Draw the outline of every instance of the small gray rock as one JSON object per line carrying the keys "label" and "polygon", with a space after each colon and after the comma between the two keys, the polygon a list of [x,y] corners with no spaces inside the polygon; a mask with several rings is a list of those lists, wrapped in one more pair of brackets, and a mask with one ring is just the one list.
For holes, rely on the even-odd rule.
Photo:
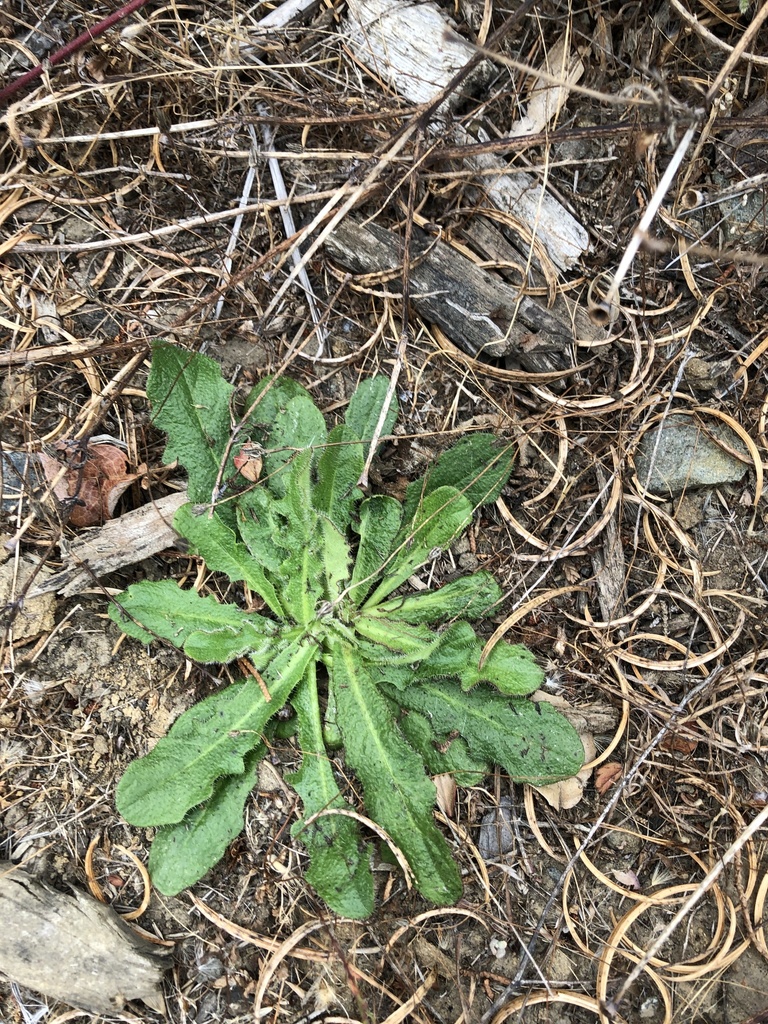
{"label": "small gray rock", "polygon": [[727,425],[712,418],[707,419],[706,428],[692,416],[682,413],[671,413],[659,426],[643,434],[635,454],[635,468],[640,485],[653,493],[676,496],[690,489],[737,482],[745,475],[748,467],[725,450],[716,440],[748,457],[748,452],[741,438]]}

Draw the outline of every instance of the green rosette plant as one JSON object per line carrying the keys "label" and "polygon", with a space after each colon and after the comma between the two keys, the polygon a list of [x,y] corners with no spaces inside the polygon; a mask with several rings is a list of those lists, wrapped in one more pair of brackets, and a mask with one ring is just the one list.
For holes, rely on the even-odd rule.
{"label": "green rosette plant", "polygon": [[[157,828],[148,866],[156,887],[170,895],[196,882],[218,861],[243,825],[243,812],[279,711],[291,705],[302,765],[288,780],[301,799],[303,814],[292,830],[310,855],[307,879],[335,912],[354,919],[370,915],[374,899],[370,844],[339,787],[333,759],[342,747],[345,766],[360,781],[366,813],[400,850],[420,894],[439,905],[455,903],[462,891],[460,874],[445,837],[435,823],[433,773],[453,773],[460,782],[478,781],[497,762],[516,780],[543,785],[575,774],[583,762],[583,746],[569,722],[549,705],[528,700],[544,676],[526,647],[500,642],[481,665],[482,645],[468,622],[482,618],[502,597],[497,583],[485,571],[410,595],[400,590],[412,575],[449,547],[471,522],[475,508],[497,499],[512,470],[512,450],[489,434],[471,433],[439,457],[424,477],[409,484],[403,502],[384,495],[364,496],[358,485],[374,438],[391,433],[398,412],[383,377],[364,380],[350,400],[343,422],[330,429],[306,390],[288,378],[264,378],[246,398],[233,442],[234,392],[212,360],[163,343],[155,346],[147,390],[156,422],[168,435],[166,460],[177,460],[187,470],[189,502],[176,513],[174,527],[206,565],[259,596],[259,613],[163,581],[135,583],[119,596],[109,614],[125,633],[146,643],[163,638],[200,663],[227,663],[246,657],[255,677],[235,682],[186,711],[149,753],[129,766],[117,789],[117,809],[130,824]],[[260,467],[244,470],[246,450]]]}

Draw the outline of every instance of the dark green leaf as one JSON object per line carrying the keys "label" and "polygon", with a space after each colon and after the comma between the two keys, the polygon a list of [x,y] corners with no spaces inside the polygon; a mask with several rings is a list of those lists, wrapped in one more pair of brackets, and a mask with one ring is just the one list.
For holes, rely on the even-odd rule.
{"label": "dark green leaf", "polygon": [[483,646],[467,623],[458,621],[442,633],[440,641],[428,658],[422,662],[416,673],[417,678],[455,678],[459,681],[463,689],[467,690],[482,682],[490,683],[502,692],[512,696],[525,696],[535,691],[541,684],[545,675],[530,651],[522,645],[513,645],[502,642],[496,644],[481,668],[479,664]]}
{"label": "dark green leaf", "polygon": [[212,796],[201,806],[194,808],[178,823],[160,828],[157,832],[151,848],[148,866],[153,883],[160,892],[172,896],[198,881],[221,859],[230,843],[243,829],[244,807],[250,793],[258,781],[258,766],[266,751],[264,744],[260,743],[244,757],[244,774],[220,778],[214,785]]}
{"label": "dark green leaf", "polygon": [[[381,376],[361,380],[349,403],[344,421],[364,443],[364,459],[367,452],[379,421],[389,387],[389,380]],[[394,394],[385,416],[379,436],[384,437],[390,435],[398,414],[398,403]]]}
{"label": "dark green leaf", "polygon": [[[439,641],[438,635],[426,627],[413,625],[394,619],[387,619],[362,614],[355,617],[354,624],[355,631],[373,644],[364,648],[368,660],[375,660],[375,648],[381,650],[382,660],[385,664],[416,663],[426,659]],[[392,658],[393,654],[398,656],[396,660]]]}
{"label": "dark green leaf", "polygon": [[414,481],[408,485],[406,492],[404,523],[411,522],[421,500],[442,486],[453,486],[464,494],[473,508],[494,502],[499,496],[510,475],[514,461],[514,447],[511,442],[499,443],[492,434],[476,433],[464,437],[455,445],[443,453],[422,480]]}
{"label": "dark green leaf", "polygon": [[275,655],[277,628],[273,622],[255,613],[245,613],[233,605],[219,603],[212,597],[202,597],[194,591],[182,591],[172,580],[154,582],[144,581],[130,586],[109,609],[110,616],[125,633],[146,643],[158,638],[167,640],[198,661],[226,663],[246,653],[250,655],[257,667],[266,667]]}
{"label": "dark green leaf", "polygon": [[179,509],[174,519],[174,525],[178,532],[191,543],[193,552],[203,557],[209,570],[226,573],[232,582],[242,580],[263,599],[271,611],[280,619],[284,613],[273,585],[258,562],[253,558],[245,545],[237,539],[233,530],[223,522],[217,512],[204,511],[196,516],[188,503]]}
{"label": "dark green leaf", "polygon": [[121,780],[117,790],[117,808],[126,820],[137,826],[164,825],[179,822],[190,809],[210,798],[217,780],[222,776],[242,774],[245,769],[244,756],[259,743],[263,729],[271,717],[279,711],[317,653],[316,645],[306,642],[279,653],[262,674],[271,698],[268,703],[255,681],[235,684],[209,697],[180,716],[166,736],[146,755],[130,765]]}
{"label": "dark green leaf", "polygon": [[537,703],[523,699],[511,699],[481,685],[466,694],[457,684],[446,681],[425,681],[404,690],[391,690],[391,697],[403,706],[427,716],[436,734],[457,734],[464,738],[471,754],[477,758],[502,765],[512,779],[538,785],[544,785],[572,776],[580,770],[584,759],[584,750],[578,734],[565,717],[545,702]]}
{"label": "dark green leaf", "polygon": [[502,598],[502,591],[491,575],[485,572],[479,572],[472,575],[458,579],[436,590],[425,590],[412,595],[394,597],[365,612],[372,617],[395,617],[400,621],[417,624],[439,622],[457,618],[475,620],[487,615]]}
{"label": "dark green leaf", "polygon": [[387,496],[375,495],[362,502],[360,508],[359,545],[352,576],[352,585],[349,596],[350,602],[356,606],[360,605],[381,574],[382,567],[393,549],[393,545],[401,524],[402,507],[396,499]]}
{"label": "dark green leaf", "polygon": [[325,747],[317,688],[315,665],[310,665],[304,678],[294,692],[291,702],[298,715],[299,742],[302,753],[302,764],[298,773],[288,777],[287,781],[295,788],[303,802],[304,818],[293,826],[291,834],[303,842],[309,853],[312,864],[306,874],[307,879],[335,912],[345,917],[362,918],[369,916],[373,909],[373,879],[370,866],[370,849],[362,840],[357,822],[341,815],[324,815],[308,826],[305,820],[320,812],[335,809],[348,810],[349,806],[339,791]]}
{"label": "dark green leaf", "polygon": [[362,493],[356,485],[364,468],[363,448],[358,435],[346,425],[338,425],[328,435],[328,446],[322,452],[317,463],[317,481],[313,493],[313,502],[316,508],[325,514],[344,536],[352,521],[353,510],[362,497]]}
{"label": "dark green leaf", "polygon": [[[326,443],[327,433],[326,422],[307,392],[300,385],[288,378],[277,380],[270,378],[258,384],[249,397],[247,407],[253,411],[248,418],[254,425],[253,433],[260,433],[266,452],[261,479],[263,486],[267,486],[272,494],[279,498],[284,496],[288,487],[288,476],[286,467],[291,465],[297,453]],[[255,398],[260,395],[260,401],[254,406]]]}
{"label": "dark green leaf", "polygon": [[459,737],[436,734],[429,720],[416,712],[411,712],[402,717],[400,724],[401,730],[408,741],[422,756],[431,775],[450,774],[458,785],[469,786],[478,785],[490,770],[490,761],[472,757],[464,740]]}
{"label": "dark green leaf", "polygon": [[147,392],[153,411],[154,422],[169,435],[164,458],[167,463],[177,459],[188,473],[188,492],[191,502],[210,502],[231,431],[231,415],[230,406],[233,387],[223,380],[218,364],[204,356],[191,354],[175,346],[164,343],[153,346],[152,366],[147,385]]}
{"label": "dark green leaf", "polygon": [[236,504],[237,524],[241,535],[252,557],[265,569],[271,573],[276,572],[289,553],[283,545],[285,534],[282,519],[277,513],[276,500],[267,488],[258,486],[250,489],[239,497]]}
{"label": "dark green leaf", "polygon": [[422,760],[407,743],[393,722],[389,706],[378,691],[351,647],[345,644],[336,644],[332,650],[331,685],[334,690],[347,761],[363,784],[367,812],[390,836],[406,857],[413,871],[419,891],[427,898],[440,905],[452,904],[461,894],[461,880],[446,841],[433,822],[435,788],[425,774]]}
{"label": "dark green leaf", "polygon": [[466,497],[453,488],[446,486],[429,493],[417,510],[411,528],[406,535],[400,530],[400,544],[386,565],[382,581],[364,604],[363,608],[374,607],[437,553],[447,548],[452,542],[471,523],[472,507]]}

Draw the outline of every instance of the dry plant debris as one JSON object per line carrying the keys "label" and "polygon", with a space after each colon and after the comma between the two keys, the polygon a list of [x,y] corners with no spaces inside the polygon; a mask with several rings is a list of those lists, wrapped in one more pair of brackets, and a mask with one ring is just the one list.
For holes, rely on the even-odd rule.
{"label": "dry plant debris", "polygon": [[[549,669],[549,690],[583,714],[596,743],[593,780],[576,806],[559,810],[499,775],[445,798],[438,820],[463,870],[464,898],[456,909],[427,909],[386,862],[376,862],[379,912],[363,925],[329,919],[304,883],[305,864],[289,835],[296,811],[281,779],[298,765],[291,743],[276,742],[238,838],[219,869],[185,895],[151,899],[140,923],[176,944],[175,969],[164,985],[169,1021],[319,1020],[520,1021],[736,1022],[759,1016],[768,1004],[764,910],[768,881],[765,845],[768,551],[763,474],[768,457],[766,220],[768,5],[685,0],[655,5],[587,5],[527,0],[514,9],[462,0],[436,9],[484,70],[466,89],[455,77],[434,101],[417,100],[352,46],[345,5],[164,5],[150,2],[43,73],[0,110],[0,440],[5,453],[47,454],[106,433],[126,444],[128,486],[111,519],[183,491],[181,471],[161,464],[162,438],[150,420],[145,393],[149,342],[160,336],[215,357],[238,389],[274,372],[301,381],[333,424],[361,379],[388,374],[403,409],[403,426],[369,468],[375,486],[396,496],[467,429],[504,430],[520,445],[516,474],[494,509],[478,514],[467,540],[431,565],[425,587],[482,567],[504,587],[507,602],[486,635],[526,643]],[[135,566],[84,565],[75,597],[58,599],[54,623],[26,635],[13,627],[46,570],[73,569],[69,551],[100,540],[72,524],[71,507],[31,485],[0,525],[11,590],[5,601],[0,692],[0,811],[2,855],[55,886],[83,885],[120,911],[144,906],[141,870],[151,837],[122,825],[113,808],[116,782],[185,709],[229,680],[162,647],[123,641],[106,616],[110,596],[141,578],[182,580],[227,602],[249,599],[178,546],[137,550]],[[432,241],[447,246],[551,317],[572,309],[574,328],[552,346],[543,331],[520,332],[527,361],[471,351],[429,318],[413,279]],[[728,481],[662,494],[635,470],[643,439],[682,416],[743,470]],[[0,68],[10,83],[97,25],[106,13],[61,0],[50,13],[12,0],[0,9]],[[323,243],[353,221],[399,239],[402,265],[362,271],[342,266]],[[541,241],[547,203],[566,209],[589,238],[559,264]],[[13,1024],[58,1016],[10,979],[0,987],[0,1018]],[[497,807],[514,848],[487,861],[477,849],[483,822]],[[510,178],[528,183],[511,208],[498,201]],[[338,761],[335,773],[354,801],[355,784]],[[495,323],[493,309],[466,311]],[[600,324],[582,331],[588,311]]]}

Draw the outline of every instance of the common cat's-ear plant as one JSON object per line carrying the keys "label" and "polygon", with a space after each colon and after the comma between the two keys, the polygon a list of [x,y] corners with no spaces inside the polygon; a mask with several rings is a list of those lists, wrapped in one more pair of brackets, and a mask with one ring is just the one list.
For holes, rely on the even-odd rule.
{"label": "common cat's-ear plant", "polygon": [[[355,919],[371,914],[374,896],[370,849],[338,786],[330,753],[343,746],[344,764],[361,782],[366,812],[401,850],[422,895],[441,906],[457,901],[463,886],[448,844],[433,820],[435,789],[429,775],[449,771],[461,782],[479,781],[492,763],[500,763],[513,779],[542,784],[570,776],[580,768],[584,751],[575,730],[552,706],[527,700],[543,676],[527,648],[499,642],[481,667],[481,644],[467,620],[480,619],[501,597],[499,586],[485,571],[415,594],[390,596],[418,570],[451,544],[470,523],[474,509],[497,498],[512,469],[512,451],[487,434],[470,434],[438,459],[424,478],[409,483],[403,503],[383,494],[365,498],[357,486],[388,390],[385,378],[364,380],[350,401],[343,422],[330,430],[306,390],[290,379],[264,379],[245,401],[245,427],[231,444],[234,393],[213,362],[163,343],[155,347],[148,391],[156,421],[169,437],[166,457],[186,467],[190,500],[176,515],[174,526],[211,569],[243,583],[264,602],[262,614],[178,588],[173,581],[137,583],[121,594],[111,616],[126,633],[145,642],[164,637],[198,662],[220,664],[247,657],[256,677],[233,683],[184,713],[150,753],[130,765],[117,788],[117,809],[134,826],[158,826],[148,865],[156,886],[170,895],[193,883],[218,861],[243,826],[243,813],[275,717],[288,702],[294,711],[302,768],[288,779],[302,800],[303,816],[292,829],[311,857],[307,878],[334,911]],[[255,471],[237,472],[264,447],[260,480]],[[383,433],[390,433],[398,412],[393,404],[387,412]]]}

